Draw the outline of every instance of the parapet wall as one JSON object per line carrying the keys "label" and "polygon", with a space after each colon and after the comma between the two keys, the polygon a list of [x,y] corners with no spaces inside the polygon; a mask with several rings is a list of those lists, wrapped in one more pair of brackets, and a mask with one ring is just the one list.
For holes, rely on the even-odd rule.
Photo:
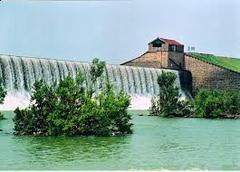
{"label": "parapet wall", "polygon": [[153,68],[167,68],[168,66],[168,52],[162,51],[158,51],[160,52],[147,52],[140,56],[134,59],[124,63],[121,65],[134,66],[148,67]]}
{"label": "parapet wall", "polygon": [[221,67],[199,60],[191,56],[186,54],[185,57],[185,69],[191,72],[192,76],[192,80],[193,92],[194,93],[200,88],[207,88],[228,89],[240,89],[240,73]]}

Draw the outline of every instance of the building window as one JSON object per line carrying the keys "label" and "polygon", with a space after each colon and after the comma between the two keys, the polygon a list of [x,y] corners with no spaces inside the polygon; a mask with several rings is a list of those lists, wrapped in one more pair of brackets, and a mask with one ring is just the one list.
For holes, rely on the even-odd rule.
{"label": "building window", "polygon": [[173,51],[175,52],[177,49],[175,45],[173,45]]}
{"label": "building window", "polygon": [[157,41],[153,43],[152,46],[155,47],[162,47],[162,43],[159,41],[160,42]]}
{"label": "building window", "polygon": [[178,46],[177,48],[177,52],[183,52],[184,50],[183,51],[183,46]]}
{"label": "building window", "polygon": [[177,51],[177,49],[176,45],[170,45],[169,47],[169,51],[173,51],[173,52]]}
{"label": "building window", "polygon": [[171,45],[169,47],[169,51],[176,52],[183,52],[183,46]]}

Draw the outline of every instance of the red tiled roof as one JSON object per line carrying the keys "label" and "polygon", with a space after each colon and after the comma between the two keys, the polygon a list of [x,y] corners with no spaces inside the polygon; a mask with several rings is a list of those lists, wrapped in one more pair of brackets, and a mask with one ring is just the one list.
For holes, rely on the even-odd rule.
{"label": "red tiled roof", "polygon": [[184,45],[174,40],[162,38],[159,38],[170,45]]}

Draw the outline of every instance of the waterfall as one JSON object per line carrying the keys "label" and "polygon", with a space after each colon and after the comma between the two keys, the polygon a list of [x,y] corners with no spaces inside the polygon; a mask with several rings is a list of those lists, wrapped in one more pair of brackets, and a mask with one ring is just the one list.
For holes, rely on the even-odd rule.
{"label": "waterfall", "polygon": [[[16,56],[8,55],[0,55],[0,76],[2,80],[4,86],[8,92],[8,94],[3,105],[0,105],[0,108],[6,110],[11,110],[17,107],[17,106],[24,107],[28,105],[33,84],[37,80],[43,79],[47,84],[51,85],[58,82],[65,77],[69,75],[75,77],[81,71],[86,77],[88,72],[89,74],[90,63],[85,63],[74,61],[68,61],[49,59],[41,59],[37,58]],[[159,69],[139,67],[125,66],[117,65],[113,65],[107,64],[105,76],[109,79],[113,86],[114,90],[118,91],[122,90],[129,94],[132,98],[132,109],[143,109],[149,106],[151,96],[155,95],[160,91],[158,90],[157,77],[164,71],[173,72],[178,76],[175,82],[176,86],[180,87],[180,83],[178,71],[165,69]],[[98,80],[98,84],[102,84],[102,80]],[[88,82],[84,83],[88,85]]]}

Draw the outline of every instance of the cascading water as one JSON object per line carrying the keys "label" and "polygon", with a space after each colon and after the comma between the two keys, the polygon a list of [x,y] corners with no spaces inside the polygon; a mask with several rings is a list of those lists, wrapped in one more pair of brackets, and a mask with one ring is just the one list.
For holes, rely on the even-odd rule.
{"label": "cascading water", "polygon": [[[20,107],[25,107],[29,104],[31,88],[36,80],[43,79],[46,83],[50,85],[56,82],[58,82],[65,77],[69,75],[75,77],[79,71],[85,74],[89,72],[90,64],[86,63],[77,62],[71,61],[65,61],[49,59],[44,59],[25,57],[6,55],[0,55],[0,76],[4,85],[8,92],[3,105],[0,105],[0,110],[12,110],[19,106]],[[113,85],[115,90],[118,91],[123,90],[127,93],[132,96],[131,107],[133,109],[147,109],[150,107],[151,101],[150,103],[151,96],[155,95],[159,92],[157,82],[157,76],[161,74],[163,70],[175,73],[178,76],[175,83],[179,88],[180,85],[179,75],[177,71],[165,69],[155,69],[151,68],[135,67],[115,65],[107,65],[106,75]],[[99,85],[102,81],[98,81]]]}

